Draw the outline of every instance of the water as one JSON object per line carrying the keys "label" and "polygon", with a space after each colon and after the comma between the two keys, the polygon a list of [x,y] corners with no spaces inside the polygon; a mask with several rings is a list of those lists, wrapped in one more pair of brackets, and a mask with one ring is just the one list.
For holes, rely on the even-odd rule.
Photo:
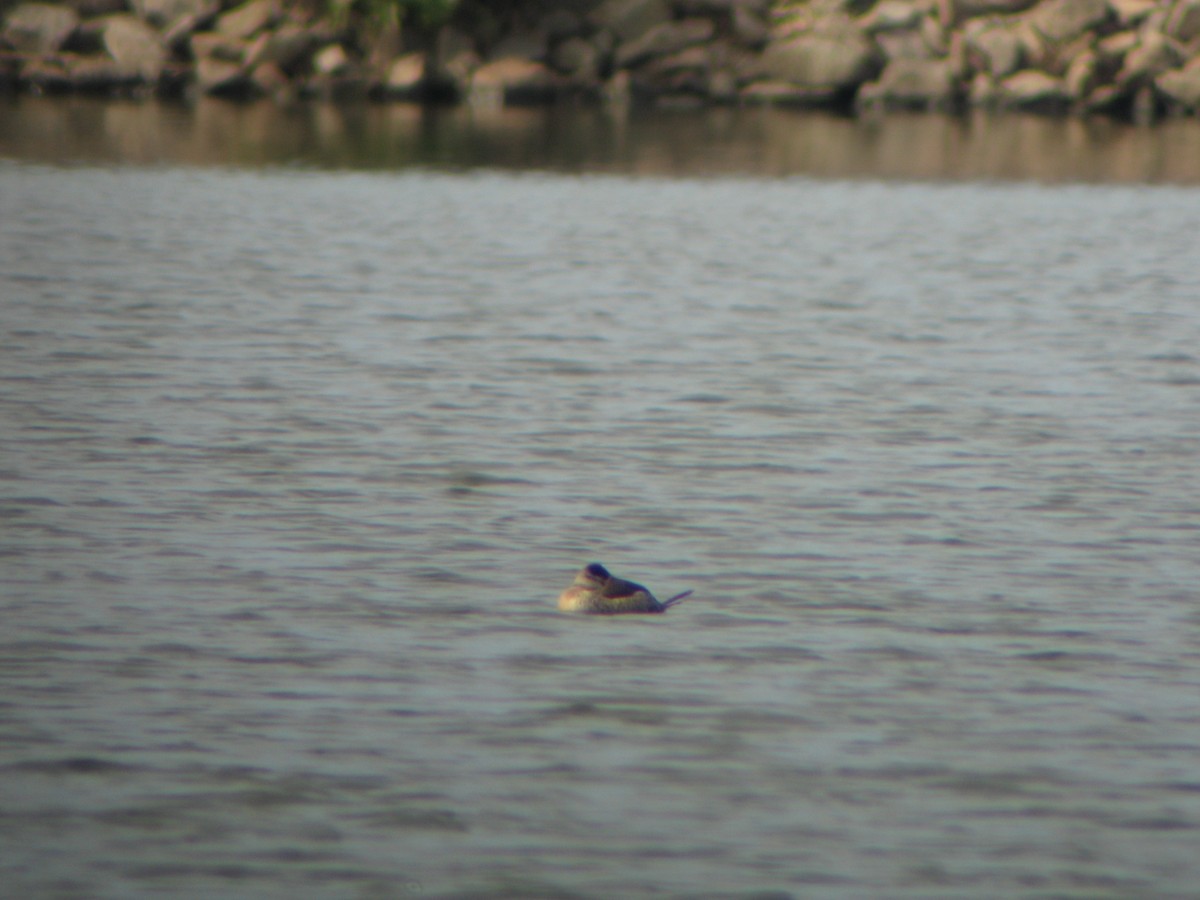
{"label": "water", "polygon": [[[2,626],[0,650],[0,884],[19,897],[1189,897],[1200,879],[1200,479],[1200,322],[1195,189],[749,178],[671,179],[519,173],[38,165],[0,163]],[[663,617],[580,618],[557,614],[553,601],[580,565],[595,560],[665,596],[692,587],[696,595]]]}

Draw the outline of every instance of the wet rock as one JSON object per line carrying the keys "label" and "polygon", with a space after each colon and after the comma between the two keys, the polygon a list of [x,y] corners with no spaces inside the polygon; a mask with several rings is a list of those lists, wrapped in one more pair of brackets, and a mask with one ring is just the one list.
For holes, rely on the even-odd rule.
{"label": "wet rock", "polygon": [[132,15],[115,15],[104,19],[103,42],[109,55],[122,71],[136,74],[148,82],[156,82],[160,76],[167,58],[167,52],[160,32]]}
{"label": "wet rock", "polygon": [[1183,67],[1161,73],[1155,79],[1155,86],[1171,103],[1185,111],[1200,112],[1200,57],[1196,57]]}
{"label": "wet rock", "polygon": [[1089,29],[1097,27],[1109,17],[1109,8],[1107,0],[1046,0],[1029,15],[1029,22],[1047,41],[1060,42],[1071,40]]}
{"label": "wet rock", "polygon": [[861,106],[882,106],[886,108],[947,109],[954,105],[960,93],[957,70],[949,59],[927,59],[897,58],[887,64],[877,81],[863,87],[857,100]]}
{"label": "wet rock", "polygon": [[20,53],[41,54],[52,53],[60,49],[79,25],[79,17],[71,8],[45,3],[26,3],[15,8],[7,17],[3,33],[3,40]]}
{"label": "wet rock", "polygon": [[617,46],[614,61],[619,68],[634,66],[651,58],[676,53],[685,48],[708,41],[715,34],[712,20],[697,18],[662,23],[650,29],[638,39]]}

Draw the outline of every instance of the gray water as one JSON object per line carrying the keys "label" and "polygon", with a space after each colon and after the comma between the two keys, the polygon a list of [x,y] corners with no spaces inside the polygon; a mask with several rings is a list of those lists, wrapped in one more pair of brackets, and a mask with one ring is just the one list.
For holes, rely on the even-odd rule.
{"label": "gray water", "polygon": [[[9,897],[1191,897],[1200,883],[1200,290],[1196,189],[504,174],[44,166],[0,163],[0,536],[0,881]],[[558,614],[555,596],[591,560],[664,594],[696,591],[666,616],[591,618]]]}

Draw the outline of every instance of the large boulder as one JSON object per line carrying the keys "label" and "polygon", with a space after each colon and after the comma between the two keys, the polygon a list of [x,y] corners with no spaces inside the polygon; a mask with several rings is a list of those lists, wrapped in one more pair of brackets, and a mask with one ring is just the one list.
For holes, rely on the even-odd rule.
{"label": "large boulder", "polygon": [[1182,43],[1188,43],[1200,36],[1200,0],[1181,0],[1175,6],[1167,20],[1164,31],[1170,37]]}
{"label": "large boulder", "polygon": [[69,7],[44,3],[26,3],[17,7],[7,16],[2,38],[18,52],[40,55],[53,53],[59,50],[79,25],[79,16]]}
{"label": "large boulder", "polygon": [[872,78],[879,70],[882,62],[877,48],[866,34],[854,27],[840,27],[817,31],[809,31],[768,45],[762,57],[763,70],[769,80],[795,85],[803,90],[834,93],[855,88]]}
{"label": "large boulder", "polygon": [[945,109],[954,105],[960,93],[958,72],[950,59],[918,59],[902,57],[889,61],[876,82],[863,86],[859,93],[858,102],[863,106],[880,105],[889,108]]}
{"label": "large boulder", "polygon": [[1029,20],[1035,29],[1047,40],[1053,42],[1065,42],[1077,37],[1087,30],[1095,28],[1103,23],[1108,17],[1110,12],[1108,0],[1047,0],[1030,13]]}
{"label": "large boulder", "polygon": [[215,22],[215,30],[222,35],[233,38],[247,38],[253,35],[269,24],[275,16],[275,8],[273,0],[252,0],[220,15]]}
{"label": "large boulder", "polygon": [[1027,50],[1027,42],[1020,25],[1013,25],[1007,21],[982,19],[968,24],[963,31],[968,55],[976,68],[989,74],[996,79],[1004,78],[1021,68],[1024,63]]}
{"label": "large boulder", "polygon": [[160,77],[167,59],[167,51],[160,32],[134,16],[118,14],[104,19],[103,42],[109,56],[114,60],[121,71],[128,73],[135,73],[148,82],[156,82]]}
{"label": "large boulder", "polygon": [[1190,111],[1200,111],[1200,57],[1196,57],[1181,69],[1175,69],[1159,74],[1154,82],[1156,89],[1176,105]]}
{"label": "large boulder", "polygon": [[545,100],[553,96],[560,86],[559,80],[547,66],[539,62],[519,57],[507,57],[483,64],[472,74],[467,99],[473,106],[487,108],[512,104],[520,104]]}
{"label": "large boulder", "polygon": [[1071,98],[1064,81],[1037,70],[1024,70],[1004,79],[998,86],[996,99],[1002,106],[1048,112],[1061,112],[1069,106]]}

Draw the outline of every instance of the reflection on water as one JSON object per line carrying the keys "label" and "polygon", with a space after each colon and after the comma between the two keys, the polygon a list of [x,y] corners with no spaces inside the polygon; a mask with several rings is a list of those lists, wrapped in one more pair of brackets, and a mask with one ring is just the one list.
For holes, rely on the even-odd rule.
{"label": "reflection on water", "polygon": [[1057,119],[1019,115],[957,117],[894,114],[874,119],[849,119],[821,113],[774,109],[645,110],[620,113],[594,108],[472,110],[468,108],[426,109],[403,105],[309,105],[285,109],[269,104],[242,106],[209,99],[192,107],[74,99],[20,98],[0,104],[0,157],[58,162],[153,163],[254,166],[283,164],[379,169],[419,166],[521,168],[670,175],[750,174],[915,179],[1030,179],[1042,181],[1200,183],[1200,121],[1176,120],[1145,128],[1104,120]]}

